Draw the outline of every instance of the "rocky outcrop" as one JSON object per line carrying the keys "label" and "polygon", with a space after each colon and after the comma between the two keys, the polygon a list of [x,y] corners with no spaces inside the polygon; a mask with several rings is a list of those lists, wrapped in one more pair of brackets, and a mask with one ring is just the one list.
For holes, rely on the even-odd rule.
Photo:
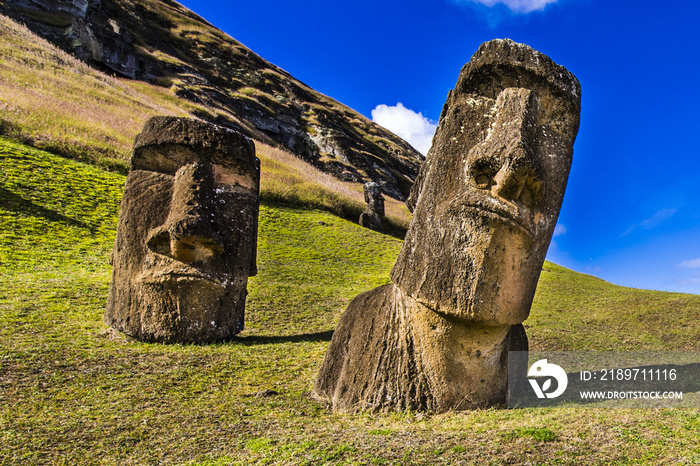
{"label": "rocky outcrop", "polygon": [[131,78],[137,78],[137,62],[135,46],[136,37],[123,25],[122,21],[110,16],[104,9],[100,0],[15,0],[9,2],[1,11],[25,23],[36,32],[73,54],[80,59],[102,70]]}
{"label": "rocky outcrop", "polygon": [[238,130],[251,137],[287,149],[310,163],[342,180],[361,182],[377,181],[385,194],[403,200],[408,194],[424,157],[403,140],[356,112],[306,86],[283,70],[266,61],[180,4],[167,0],[12,0],[0,3],[0,11],[24,23],[34,31],[97,68],[115,74],[171,87],[180,97],[209,106],[213,111],[197,114],[199,118]]}
{"label": "rocky outcrop", "polygon": [[528,316],[540,273],[561,206],[571,164],[580,111],[580,84],[572,74],[532,48],[506,39],[484,43],[461,72],[456,85],[447,98],[431,148],[407,203],[414,213],[400,254],[391,273],[392,283],[357,296],[341,316],[315,384],[313,395],[338,411],[377,410],[418,410],[441,411],[478,408],[502,404],[506,401],[508,351],[528,351],[528,342],[522,323]]}

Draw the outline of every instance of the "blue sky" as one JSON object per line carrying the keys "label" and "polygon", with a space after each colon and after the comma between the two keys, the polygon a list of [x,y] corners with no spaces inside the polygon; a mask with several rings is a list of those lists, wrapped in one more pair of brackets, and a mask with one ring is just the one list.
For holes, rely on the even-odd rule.
{"label": "blue sky", "polygon": [[410,134],[412,144],[424,152],[448,91],[455,85],[459,71],[482,42],[495,38],[509,38],[532,46],[575,74],[582,83],[582,113],[572,169],[556,235],[549,249],[548,260],[625,286],[700,294],[700,44],[697,37],[700,1],[657,2],[646,0],[371,0],[240,1],[186,0],[182,3],[268,60],[317,90],[349,106],[402,135]]}

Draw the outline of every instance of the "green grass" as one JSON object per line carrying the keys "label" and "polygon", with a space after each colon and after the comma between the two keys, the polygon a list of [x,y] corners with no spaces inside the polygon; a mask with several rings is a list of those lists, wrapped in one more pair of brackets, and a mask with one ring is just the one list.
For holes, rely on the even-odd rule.
{"label": "green grass", "polygon": [[700,296],[680,293],[670,293],[627,288],[614,285],[589,275],[574,273],[555,264],[545,263],[540,279],[530,318],[525,323],[533,350],[611,350],[700,351],[700,322],[697,317],[700,310]]}
{"label": "green grass", "polygon": [[[437,415],[414,413],[334,415],[308,397],[336,321],[348,301],[360,292],[388,281],[388,274],[402,243],[396,239],[366,230],[327,212],[263,204],[260,211],[259,275],[250,280],[245,332],[230,342],[205,346],[148,344],[125,340],[101,323],[111,271],[108,264],[124,176],[0,139],[0,398],[0,464],[179,464],[183,465],[456,464],[700,464],[700,409],[657,410],[552,408],[515,410],[495,409]],[[533,349],[699,349],[697,313],[700,297],[623,288],[546,263],[528,327]],[[266,388],[279,393],[273,397],[254,396]]]}

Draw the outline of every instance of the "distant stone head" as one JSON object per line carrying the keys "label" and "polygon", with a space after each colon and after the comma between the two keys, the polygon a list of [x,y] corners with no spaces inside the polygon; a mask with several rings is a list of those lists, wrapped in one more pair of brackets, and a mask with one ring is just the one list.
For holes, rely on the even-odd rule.
{"label": "distant stone head", "polygon": [[383,220],[385,215],[384,199],[381,187],[377,182],[366,182],[363,187],[365,201],[367,204],[367,208],[361,215],[359,219],[359,224],[367,228],[380,232],[384,230]]}
{"label": "distant stone head", "polygon": [[128,335],[146,341],[173,342],[210,342],[237,334],[243,328],[248,276],[256,274],[256,247],[259,203],[259,164],[252,141],[239,133],[214,125],[190,119],[171,117],[156,117],[149,120],[135,140],[131,171],[126,180],[114,249],[112,254],[113,274],[105,317],[107,323]]}

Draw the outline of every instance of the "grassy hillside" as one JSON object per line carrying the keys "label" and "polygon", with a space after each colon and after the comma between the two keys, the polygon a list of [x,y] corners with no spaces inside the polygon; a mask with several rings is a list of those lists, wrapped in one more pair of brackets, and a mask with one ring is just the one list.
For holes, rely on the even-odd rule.
{"label": "grassy hillside", "polygon": [[[405,199],[424,157],[402,139],[348,107],[310,88],[273,64],[268,62],[182,5],[169,0],[112,0],[108,2],[92,2],[87,10],[61,7],[49,0],[0,2],[0,12],[14,18],[68,52],[101,69],[162,86],[159,91],[153,86],[140,92],[176,95],[196,104],[196,113],[203,119],[239,129],[253,138],[274,146],[284,147],[315,166],[343,180],[381,182],[386,194]],[[8,51],[11,60],[21,58]],[[75,75],[70,81],[80,80]]]}
{"label": "grassy hillside", "polygon": [[56,48],[27,29],[4,16],[0,15],[0,56],[3,62],[0,71],[0,133],[38,148],[45,149],[87,162],[125,172],[134,137],[149,117],[161,114],[167,115],[190,116],[206,109],[178,98],[169,90],[139,82],[114,78],[89,67],[82,62]]}
{"label": "grassy hillside", "polygon": [[[260,464],[608,464],[698,464],[700,460],[700,410],[597,410],[568,408],[509,410],[496,409],[452,414],[333,415],[307,397],[337,319],[348,301],[360,292],[388,281],[388,273],[402,243],[391,237],[371,232],[323,211],[262,204],[260,216],[259,275],[250,280],[246,331],[230,342],[207,346],[161,345],[127,341],[101,323],[111,270],[107,261],[113,240],[123,176],[0,139],[0,382],[0,464],[184,464],[193,465]],[[698,350],[700,296],[653,292],[623,288],[546,263],[528,327],[533,349],[569,350],[600,349]],[[259,398],[256,394],[269,388],[278,394]]]}
{"label": "grassy hillside", "polygon": [[[192,103],[178,97],[172,89],[151,85],[143,82],[112,77],[93,69],[47,42],[5,16],[0,15],[0,55],[3,65],[0,69],[0,135],[25,144],[122,173],[126,173],[133,140],[147,119],[156,115],[173,115],[197,118],[201,115],[224,115],[225,110]],[[291,205],[305,205],[328,211],[349,219],[357,219],[365,207],[361,184],[341,182],[281,149],[256,141],[256,150],[262,164],[261,195],[266,201]],[[387,197],[386,204],[389,228],[399,236],[409,222],[409,214],[403,203]]]}
{"label": "grassy hillside", "polygon": [[[258,276],[250,279],[245,332],[230,342],[207,346],[157,345],[128,341],[101,323],[111,271],[107,259],[113,243],[119,202],[132,140],[147,118],[158,113],[235,120],[225,109],[192,103],[176,96],[178,77],[172,77],[172,89],[111,77],[88,67],[0,15],[0,133],[17,142],[0,138],[0,464],[186,464],[190,465],[305,464],[686,464],[700,464],[700,410],[589,410],[571,408],[479,411],[435,416],[411,413],[341,416],[331,414],[307,397],[340,313],[354,295],[389,281],[388,274],[402,243],[394,238],[365,230],[353,224],[364,207],[361,184],[342,183],[283,150],[255,142],[262,169]],[[527,327],[532,350],[700,350],[700,296],[632,290],[546,263]],[[388,197],[386,206],[394,234],[405,228],[410,217],[404,205]],[[241,88],[238,97],[262,102],[260,90]],[[267,388],[278,393],[270,397],[254,396]]]}

